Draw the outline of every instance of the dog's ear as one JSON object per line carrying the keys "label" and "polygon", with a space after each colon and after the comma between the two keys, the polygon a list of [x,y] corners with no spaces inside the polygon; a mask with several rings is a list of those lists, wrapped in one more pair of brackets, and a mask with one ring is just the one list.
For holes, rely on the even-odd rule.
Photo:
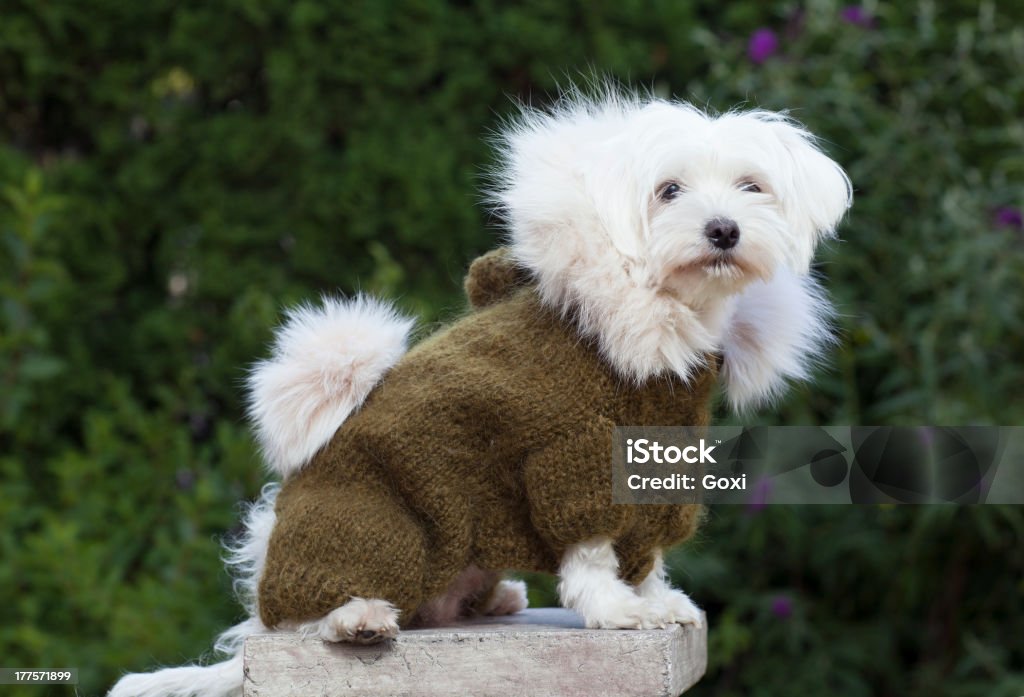
{"label": "dog's ear", "polygon": [[833,236],[837,225],[852,202],[852,188],[850,180],[840,165],[822,152],[814,136],[798,125],[775,113],[766,118],[778,142],[783,158],[779,179],[775,182],[776,192],[790,226],[796,234],[796,257],[793,261],[796,271],[805,271],[813,257],[815,247],[822,238]]}

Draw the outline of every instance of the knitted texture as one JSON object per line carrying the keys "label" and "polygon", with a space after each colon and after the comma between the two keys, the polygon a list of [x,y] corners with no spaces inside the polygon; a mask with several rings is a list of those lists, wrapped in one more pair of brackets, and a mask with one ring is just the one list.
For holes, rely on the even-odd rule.
{"label": "knitted texture", "polygon": [[518,569],[554,572],[566,547],[599,535],[615,539],[622,579],[637,584],[651,571],[654,550],[691,537],[699,520],[700,506],[611,504],[611,442],[613,425],[708,425],[710,399],[717,371],[713,360],[686,384],[667,376],[638,385],[622,381],[599,355],[593,343],[581,339],[572,322],[542,305],[532,285],[505,256],[491,254],[476,262],[465,285],[477,309],[412,348],[304,469],[285,480],[276,503],[277,519],[259,589],[260,616],[265,626],[320,617],[354,597],[387,599],[400,609],[406,624],[421,604],[440,593],[470,564],[490,570]]}
{"label": "knitted texture", "polygon": [[464,283],[465,294],[472,307],[479,309],[506,298],[515,290],[529,283],[530,279],[529,272],[516,264],[509,249],[500,248],[491,251],[473,261]]}

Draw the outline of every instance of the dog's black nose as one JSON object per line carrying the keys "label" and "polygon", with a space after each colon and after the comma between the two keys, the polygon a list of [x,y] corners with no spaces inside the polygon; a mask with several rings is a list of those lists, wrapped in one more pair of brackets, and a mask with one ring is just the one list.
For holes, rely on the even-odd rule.
{"label": "dog's black nose", "polygon": [[736,222],[730,219],[716,218],[707,223],[705,229],[705,234],[714,246],[723,250],[731,249],[737,245],[740,237],[740,231]]}

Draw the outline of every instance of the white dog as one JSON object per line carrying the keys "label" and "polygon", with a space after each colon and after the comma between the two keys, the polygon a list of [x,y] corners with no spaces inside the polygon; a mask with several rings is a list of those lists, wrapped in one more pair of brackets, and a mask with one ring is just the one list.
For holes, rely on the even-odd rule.
{"label": "white dog", "polygon": [[[721,354],[727,399],[736,410],[754,406],[779,395],[788,379],[803,379],[830,339],[827,302],[808,272],[818,241],[832,233],[851,202],[851,184],[842,169],[819,150],[812,135],[783,115],[763,111],[731,112],[713,117],[687,104],[609,93],[595,101],[570,95],[549,111],[525,110],[503,133],[499,143],[504,159],[492,197],[508,221],[512,254],[530,276],[544,304],[572,316],[579,334],[597,344],[602,359],[624,378],[638,383],[667,372],[687,381],[700,368],[706,354]],[[297,310],[279,334],[274,358],[259,365],[252,378],[252,415],[270,468],[285,478],[301,470],[357,408],[385,372],[402,357],[410,324],[383,304],[362,300]],[[700,622],[700,613],[685,594],[668,586],[659,551],[652,573],[635,587],[621,581],[611,539],[595,538],[569,547],[561,557],[559,591],[563,604],[578,611],[590,627],[650,627],[672,622]],[[275,521],[276,486],[271,484],[246,516],[247,537],[230,554],[251,619],[223,633],[215,647],[230,658],[209,667],[191,666],[125,676],[110,692],[111,697],[238,695],[242,684],[241,646],[245,636],[271,631],[259,619],[257,591]],[[396,634],[398,615],[387,599],[353,599],[316,621],[275,627],[297,629],[331,641],[376,640]],[[439,597],[422,607],[418,615],[440,623],[452,619],[464,598],[495,579],[486,572],[470,567]],[[515,612],[526,606],[524,585],[502,581],[483,610],[497,615]]]}

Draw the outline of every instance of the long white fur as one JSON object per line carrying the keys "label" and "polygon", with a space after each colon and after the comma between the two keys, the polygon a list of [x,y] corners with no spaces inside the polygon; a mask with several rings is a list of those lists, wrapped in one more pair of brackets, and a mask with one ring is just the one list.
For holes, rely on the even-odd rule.
{"label": "long white fur", "polygon": [[106,697],[238,697],[242,694],[243,674],[243,656],[239,653],[226,661],[208,666],[187,666],[172,668],[167,668],[150,673],[126,675],[113,686]]}
{"label": "long white fur", "polygon": [[243,679],[242,648],[246,637],[269,631],[259,620],[257,588],[264,569],[270,536],[276,520],[274,506],[280,486],[275,483],[264,486],[260,497],[243,513],[243,533],[237,543],[226,544],[226,564],[234,576],[235,592],[250,618],[222,632],[215,641],[214,652],[228,657],[224,661],[210,665],[191,665],[123,676],[108,692],[108,697],[236,697],[241,694]]}
{"label": "long white fur", "polygon": [[820,287],[811,276],[800,276],[783,267],[766,281],[754,281],[742,292],[723,342],[723,377],[728,387],[726,396],[735,411],[743,411],[781,395],[788,380],[806,380],[817,357],[835,340],[830,328],[832,309]]}
{"label": "long white fur", "polygon": [[[611,91],[595,100],[572,93],[549,111],[527,109],[502,132],[497,144],[503,157],[490,198],[508,222],[512,250],[520,263],[535,275],[543,302],[576,320],[583,334],[595,340],[603,355],[624,377],[639,381],[670,371],[687,380],[709,352],[722,351],[737,361],[748,357],[744,351],[727,347],[734,312],[761,337],[771,335],[777,315],[739,307],[753,297],[739,294],[749,284],[785,271],[806,277],[818,240],[831,234],[851,202],[851,184],[842,169],[819,150],[812,135],[784,115],[765,111],[733,112],[711,117],[690,105]],[[725,372],[730,401],[739,407],[765,400],[778,392],[781,378],[806,374],[793,366],[795,352],[819,349],[820,343],[778,339],[756,357],[756,370],[748,366]],[[745,262],[746,272],[678,272],[710,252],[702,229],[715,216],[737,220],[743,235],[734,255]],[[668,204],[657,201],[658,186],[673,180],[685,183],[686,193]],[[763,194],[744,192],[736,184],[749,178],[762,186]],[[822,318],[823,298],[801,322],[812,323]],[[807,302],[779,312],[806,310]],[[789,335],[804,337],[821,333],[813,330]]]}
{"label": "long white fur", "polygon": [[609,628],[632,629],[663,627],[675,623],[691,623],[700,626],[704,616],[684,592],[671,588],[666,579],[661,552],[657,551],[653,570],[635,589],[619,579],[619,566],[612,539],[605,537],[596,537],[566,548],[560,561],[558,592],[562,605],[579,613],[588,628]]}
{"label": "long white fur", "polygon": [[661,550],[655,553],[654,564],[652,570],[644,580],[637,586],[636,591],[639,596],[648,600],[655,606],[663,609],[663,617],[667,623],[693,624],[699,627],[703,624],[703,613],[683,591],[674,588],[669,584]]}
{"label": "long white fur", "polygon": [[676,623],[702,625],[703,616],[687,595],[671,586],[667,578],[662,552],[655,552],[653,569],[636,588],[629,585],[618,576],[618,562],[611,539],[607,537],[595,537],[568,547],[563,554],[559,568],[558,597],[563,606],[579,612],[588,627],[612,629],[647,629]]}
{"label": "long white fur", "polygon": [[382,376],[404,354],[413,321],[398,314],[390,304],[364,296],[358,296],[353,301],[324,297],[321,306],[304,305],[289,311],[286,323],[277,331],[272,358],[256,363],[249,377],[249,413],[268,468],[280,477],[286,477],[300,469],[325,445],[348,416],[357,409]]}
{"label": "long white fur", "polygon": [[619,565],[613,547],[612,539],[599,537],[570,546],[562,555],[559,570],[558,596],[562,605],[579,613],[588,628],[653,628],[664,624],[651,604],[637,595],[633,589],[618,577]]}
{"label": "long white fur", "polygon": [[[233,578],[233,585],[236,596],[251,617],[259,616],[258,595],[258,587],[265,565],[271,535],[276,522],[275,503],[281,484],[273,482],[263,486],[260,497],[244,511],[242,523],[243,533],[236,542],[226,542],[224,562]],[[233,646],[218,644],[215,648],[219,650],[232,650]]]}

